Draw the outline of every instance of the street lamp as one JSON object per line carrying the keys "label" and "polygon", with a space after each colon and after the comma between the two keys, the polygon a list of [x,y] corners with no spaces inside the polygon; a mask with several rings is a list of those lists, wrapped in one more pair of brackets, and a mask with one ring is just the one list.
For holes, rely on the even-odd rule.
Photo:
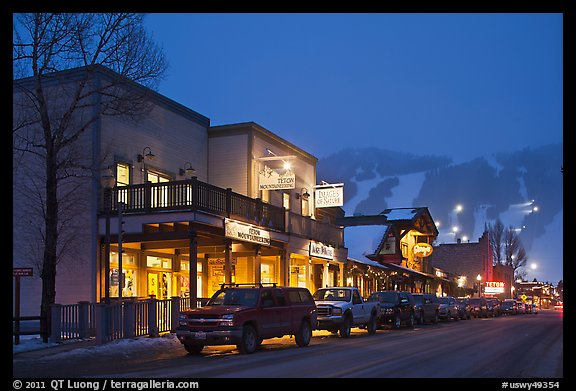
{"label": "street lamp", "polygon": [[143,183],[147,182],[148,180],[147,175],[147,171],[146,167],[145,160],[152,160],[156,157],[155,156],[152,152],[150,146],[145,146],[142,152],[142,154],[137,154],[137,161],[141,163],[142,163],[143,179]]}
{"label": "street lamp", "polygon": [[476,277],[476,278],[478,282],[478,297],[481,297],[481,283],[482,277],[479,273]]}
{"label": "street lamp", "polygon": [[110,283],[109,279],[110,269],[110,223],[111,201],[111,193],[116,183],[116,179],[109,167],[102,175],[100,180],[102,188],[104,189],[104,204],[106,221],[105,230],[105,263],[104,267],[105,281],[105,302],[109,304],[109,297]]}

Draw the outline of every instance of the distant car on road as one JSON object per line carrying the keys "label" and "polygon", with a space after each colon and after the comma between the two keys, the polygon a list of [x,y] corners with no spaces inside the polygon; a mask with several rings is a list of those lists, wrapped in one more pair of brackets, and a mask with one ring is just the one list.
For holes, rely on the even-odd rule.
{"label": "distant car on road", "polygon": [[439,297],[438,300],[440,304],[439,311],[439,316],[441,320],[449,321],[450,319],[459,320],[460,319],[459,314],[459,308],[455,298],[451,296],[447,296],[445,297]]}
{"label": "distant car on road", "polygon": [[471,306],[471,312],[472,316],[477,318],[484,317],[488,317],[488,309],[486,299],[483,297],[473,297],[469,299]]}
{"label": "distant car on road", "polygon": [[500,308],[503,315],[516,315],[517,313],[517,304],[515,300],[513,299],[505,299],[501,304]]}
{"label": "distant car on road", "polygon": [[465,297],[459,297],[455,299],[457,303],[459,308],[459,315],[460,319],[465,320],[470,320],[472,316],[471,315],[471,306],[469,300],[469,298]]}
{"label": "distant car on road", "polygon": [[439,308],[440,304],[436,295],[427,293],[413,293],[412,295],[415,301],[415,309],[416,319],[418,324],[423,324],[427,322],[431,322],[434,324],[438,323],[439,319]]}

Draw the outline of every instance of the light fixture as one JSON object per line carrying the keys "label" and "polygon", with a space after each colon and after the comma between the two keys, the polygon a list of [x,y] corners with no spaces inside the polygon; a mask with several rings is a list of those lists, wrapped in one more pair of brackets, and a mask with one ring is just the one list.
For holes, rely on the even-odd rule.
{"label": "light fixture", "polygon": [[180,168],[179,171],[180,175],[182,176],[186,174],[194,175],[193,174],[197,171],[192,167],[192,163],[188,162],[186,162],[184,166],[184,168]]}
{"label": "light fixture", "polygon": [[116,179],[112,172],[112,171],[109,167],[102,175],[100,179],[101,185],[103,189],[108,190],[113,189],[116,183]]}
{"label": "light fixture", "polygon": [[301,193],[296,193],[296,195],[295,195],[297,199],[301,198],[305,200],[308,200],[310,196],[310,195],[308,192],[307,188],[302,188],[301,191]]}
{"label": "light fixture", "polygon": [[[144,148],[142,154],[138,154],[137,158],[138,162],[142,162],[145,159],[149,160],[153,160],[155,157],[155,156],[152,152],[150,147],[148,146]],[[148,150],[147,154],[146,151],[146,150]]]}

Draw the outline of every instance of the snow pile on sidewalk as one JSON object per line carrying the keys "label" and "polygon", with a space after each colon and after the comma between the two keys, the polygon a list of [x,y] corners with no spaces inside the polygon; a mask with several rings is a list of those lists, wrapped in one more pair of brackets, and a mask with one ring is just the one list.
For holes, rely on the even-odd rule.
{"label": "snow pile on sidewalk", "polygon": [[[174,334],[167,334],[157,338],[143,337],[139,337],[132,339],[124,339],[116,340],[100,345],[95,345],[86,347],[76,341],[66,341],[61,344],[55,343],[43,343],[39,336],[22,340],[19,345],[13,345],[13,354],[26,351],[48,348],[64,344],[68,344],[70,349],[59,352],[54,352],[49,356],[52,358],[62,358],[63,356],[78,355],[86,356],[95,355],[112,355],[117,356],[120,354],[126,357],[145,353],[147,354],[169,350],[175,348],[181,348],[181,344],[177,339]],[[78,344],[78,348],[73,348],[74,343]]]}

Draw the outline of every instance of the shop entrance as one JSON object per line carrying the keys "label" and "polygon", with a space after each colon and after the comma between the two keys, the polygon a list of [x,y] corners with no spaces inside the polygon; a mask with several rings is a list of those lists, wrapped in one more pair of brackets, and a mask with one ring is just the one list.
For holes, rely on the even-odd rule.
{"label": "shop entrance", "polygon": [[165,299],[169,299],[172,295],[172,273],[166,272],[148,272],[148,295],[156,298],[161,300]]}

